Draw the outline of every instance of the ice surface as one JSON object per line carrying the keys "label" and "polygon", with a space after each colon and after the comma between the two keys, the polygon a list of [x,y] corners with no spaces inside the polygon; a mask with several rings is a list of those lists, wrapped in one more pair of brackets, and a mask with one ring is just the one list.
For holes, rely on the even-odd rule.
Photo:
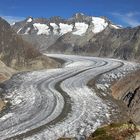
{"label": "ice surface", "polygon": [[[97,128],[106,122],[110,122],[110,117],[115,110],[112,109],[116,104],[108,100],[106,101],[99,97],[95,90],[90,89],[87,84],[90,80],[102,74],[101,79],[99,78],[96,84],[97,88],[102,90],[101,94],[105,96],[106,93],[104,92],[109,86],[109,82],[116,79],[120,78],[127,73],[136,69],[138,64],[119,60],[102,58],[90,57],[77,56],[73,55],[51,54],[47,54],[48,56],[58,58],[64,59],[66,62],[65,66],[61,68],[49,70],[44,70],[25,73],[20,73],[14,76],[11,80],[7,82],[6,87],[7,89],[5,94],[7,99],[11,100],[12,106],[11,114],[7,114],[7,115],[0,118],[0,138],[3,139],[9,138],[9,137],[25,133],[24,136],[30,131],[40,128],[38,133],[33,133],[33,135],[23,139],[39,139],[41,140],[45,138],[49,140],[55,140],[61,137],[75,137],[78,135],[83,135],[88,136]],[[53,122],[51,125],[48,123]],[[57,89],[61,89],[61,91]]]}

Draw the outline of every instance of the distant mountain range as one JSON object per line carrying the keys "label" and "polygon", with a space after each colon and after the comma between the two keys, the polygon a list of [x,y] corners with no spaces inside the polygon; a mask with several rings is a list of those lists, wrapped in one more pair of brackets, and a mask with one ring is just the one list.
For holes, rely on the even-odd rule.
{"label": "distant mountain range", "polygon": [[129,59],[133,60],[136,59],[140,59],[140,27],[130,28],[124,28],[117,25],[113,23],[105,17],[98,17],[88,16],[81,13],[77,13],[72,17],[67,19],[63,19],[60,17],[53,17],[49,19],[43,18],[36,18],[28,17],[26,20],[13,24],[12,27],[18,34],[22,36],[23,39],[30,43],[37,48],[42,52],[49,51],[47,52],[81,54],[86,54],[95,56],[110,57],[120,58],[125,60]]}

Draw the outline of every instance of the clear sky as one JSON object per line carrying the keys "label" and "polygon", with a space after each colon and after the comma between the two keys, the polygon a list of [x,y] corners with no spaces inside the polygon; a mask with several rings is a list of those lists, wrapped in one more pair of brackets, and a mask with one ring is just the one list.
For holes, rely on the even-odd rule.
{"label": "clear sky", "polygon": [[67,18],[72,16],[73,14],[78,13],[83,13],[88,15],[97,16],[105,16],[107,17],[115,23],[125,26],[132,26],[132,27],[140,25],[140,0],[0,0],[0,16],[3,17],[9,21],[10,23],[14,21],[21,20],[29,16],[36,17],[44,17],[48,18],[52,16],[60,16],[64,18]]}

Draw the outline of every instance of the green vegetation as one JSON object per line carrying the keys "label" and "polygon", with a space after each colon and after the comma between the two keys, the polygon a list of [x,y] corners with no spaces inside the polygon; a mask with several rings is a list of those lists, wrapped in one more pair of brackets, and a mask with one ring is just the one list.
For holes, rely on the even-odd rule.
{"label": "green vegetation", "polygon": [[[136,133],[139,132],[139,131],[134,123],[130,120],[129,122],[123,123],[112,123],[110,124],[97,129],[96,131],[89,136],[90,137],[85,140],[131,140],[129,139],[134,140],[136,140]],[[75,140],[77,139],[71,138],[61,138],[58,140]]]}
{"label": "green vegetation", "polygon": [[136,132],[138,132],[138,129],[137,129],[135,124],[131,121],[130,121],[126,123],[112,123],[106,126],[99,128],[93,133],[90,136],[87,140],[127,140],[131,138],[131,139],[135,140],[136,135],[135,137]]}

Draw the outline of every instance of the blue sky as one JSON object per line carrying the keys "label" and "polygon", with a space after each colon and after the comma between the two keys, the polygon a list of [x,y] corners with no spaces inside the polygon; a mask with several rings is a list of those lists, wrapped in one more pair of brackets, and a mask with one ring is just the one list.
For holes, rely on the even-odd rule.
{"label": "blue sky", "polygon": [[73,14],[78,13],[80,12],[88,15],[99,16],[105,16],[107,17],[115,23],[121,25],[134,27],[140,25],[140,0],[1,0],[0,3],[0,16],[8,20],[10,23],[16,21],[21,20],[29,16],[36,17],[44,17],[48,18],[52,16],[57,16],[57,15],[62,17],[65,18],[71,17]]}

